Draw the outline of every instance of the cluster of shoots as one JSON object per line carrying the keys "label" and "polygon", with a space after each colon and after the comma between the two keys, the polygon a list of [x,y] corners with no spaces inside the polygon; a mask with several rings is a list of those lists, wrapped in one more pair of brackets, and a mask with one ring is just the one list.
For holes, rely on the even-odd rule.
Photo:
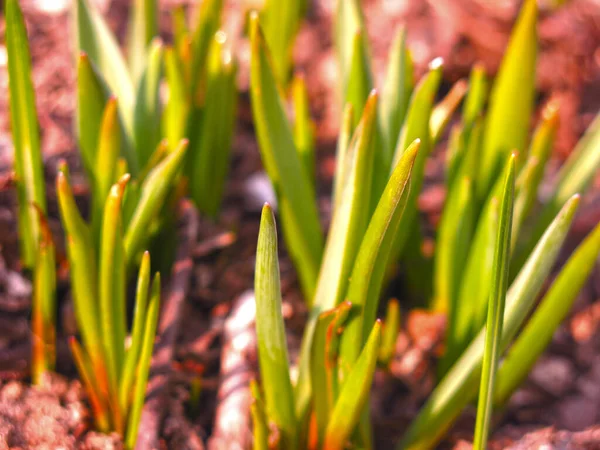
{"label": "cluster of shoots", "polygon": [[[271,55],[257,15],[251,16],[251,103],[262,160],[275,189],[284,240],[310,311],[298,361],[298,374],[292,382],[282,316],[275,223],[270,205],[263,209],[257,249],[255,283],[258,346],[262,389],[253,385],[254,448],[329,449],[372,448],[368,395],[376,367],[388,367],[399,326],[398,302],[390,300],[384,324],[377,319],[380,298],[397,267],[403,268],[408,294],[429,303],[430,310],[448,315],[445,351],[438,364],[438,383],[397,448],[434,448],[468,404],[478,401],[474,442],[477,449],[486,448],[493,410],[502,408],[525,377],[566,315],[594,266],[600,250],[600,226],[596,227],[572,254],[546,292],[542,292],[576,213],[580,194],[589,186],[600,163],[600,122],[597,118],[565,163],[543,205],[537,202],[539,188],[551,153],[558,124],[558,104],[547,103],[532,135],[528,132],[534,103],[537,44],[537,8],[535,0],[525,1],[492,88],[482,67],[475,66],[468,81],[461,79],[437,105],[435,100],[442,76],[443,62],[436,58],[420,82],[414,81],[412,58],[401,29],[392,45],[383,95],[373,90],[368,43],[358,1],[338,1],[335,38],[342,83],[343,110],[332,199],[332,219],[326,240],[322,233],[315,194],[314,157],[308,158],[296,131],[309,129],[306,103],[297,99],[299,91],[292,86],[293,121],[286,114],[285,82],[278,72],[277,54]],[[423,183],[426,160],[462,102],[461,118],[451,127],[445,169],[446,201],[436,233],[434,255],[425,255],[417,202]]]}
{"label": "cluster of shoots", "polygon": [[[183,10],[173,11],[174,45],[164,46],[158,35],[157,2],[150,0],[135,0],[129,25],[127,59],[102,16],[88,0],[76,0],[73,6],[77,72],[75,132],[89,188],[89,221],[83,217],[76,204],[66,164],[62,163],[56,176],[56,188],[66,242],[72,297],[81,344],[74,336],[69,343],[92,406],[96,426],[100,431],[118,431],[128,448],[134,448],[144,398],[158,318],[161,287],[158,272],[151,283],[149,248],[160,234],[174,235],[174,207],[187,189],[201,211],[213,217],[218,212],[227,170],[236,113],[236,67],[225,33],[219,31],[223,2],[218,0],[203,1],[193,28],[188,28]],[[33,271],[33,349],[32,378],[35,384],[55,366],[56,304],[56,252],[47,219],[44,177],[26,28],[18,0],[7,0],[6,11],[11,123],[15,152],[15,181],[18,196],[20,245],[23,267]],[[139,270],[133,318],[128,318],[127,287],[137,266]],[[162,258],[167,245],[163,239],[157,248]],[[161,85],[167,86],[168,98],[161,94]],[[154,261],[165,268],[163,258]]]}

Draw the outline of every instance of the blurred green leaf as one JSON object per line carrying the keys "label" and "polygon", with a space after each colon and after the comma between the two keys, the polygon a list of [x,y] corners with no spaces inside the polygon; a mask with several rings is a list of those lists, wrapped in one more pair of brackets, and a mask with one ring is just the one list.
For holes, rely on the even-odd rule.
{"label": "blurred green leaf", "polygon": [[182,140],[174,151],[170,153],[167,157],[150,172],[141,186],[138,201],[125,234],[124,242],[126,262],[126,267],[131,268],[132,263],[142,250],[149,236],[149,227],[153,219],[157,217],[165,204],[168,194],[173,189],[175,177],[180,172],[188,144],[187,140]]}
{"label": "blurred green leaf", "polygon": [[367,402],[376,366],[381,340],[381,323],[378,319],[373,326],[362,351],[341,387],[339,397],[334,406],[326,432],[324,448],[331,450],[341,450],[346,448],[346,442],[355,430],[364,407]]}
{"label": "blurred green leaf", "polygon": [[285,448],[294,449],[297,445],[297,427],[294,409],[294,402],[289,370],[289,363],[285,331],[282,314],[280,276],[277,249],[277,234],[274,216],[269,204],[265,204],[263,208],[256,254],[255,285],[256,309],[256,329],[258,341],[258,349],[261,377],[264,390],[267,416],[277,427],[281,436],[281,445]]}
{"label": "blurred green leaf", "polygon": [[132,7],[131,19],[128,25],[128,62],[132,80],[136,86],[147,64],[149,57],[149,46],[153,38],[158,35],[158,9],[157,0],[134,0]]}
{"label": "blurred green leaf", "polygon": [[[343,76],[347,76],[350,72],[354,51],[356,33],[366,29],[364,25],[364,19],[359,0],[347,0],[345,1],[337,1],[336,10],[334,20],[334,41],[339,71]],[[364,35],[360,33],[360,36],[364,39],[362,45],[362,51],[365,55],[369,55],[368,44]],[[346,91],[347,80],[344,80],[340,85],[340,93],[344,94]],[[355,118],[360,117],[361,111],[355,111]]]}
{"label": "blurred green leaf", "polygon": [[461,79],[454,84],[444,99],[437,104],[433,109],[430,116],[430,124],[431,144],[432,148],[440,139],[452,116],[457,109],[466,93],[468,88],[467,82],[465,80]]}
{"label": "blurred green leaf", "polygon": [[503,405],[526,377],[536,361],[550,342],[555,331],[567,316],[582,287],[596,264],[600,250],[600,225],[597,225],[571,256],[548,291],[544,296],[531,318],[510,349],[503,363],[498,372],[496,389],[494,393],[494,401],[496,405]]}
{"label": "blurred green leaf", "polygon": [[268,420],[265,413],[265,409],[261,394],[257,383],[254,379],[250,381],[250,389],[252,396],[252,402],[250,406],[250,410],[253,424],[253,450],[269,450],[269,435]]}
{"label": "blurred green leaf", "polygon": [[163,66],[163,45],[161,40],[157,38],[150,43],[146,65],[142,73],[138,84],[134,112],[134,138],[137,157],[142,171],[145,168],[160,140],[160,124],[162,111],[159,92]]}
{"label": "blurred green leaf", "polygon": [[465,128],[469,129],[472,128],[475,122],[482,112],[486,102],[488,92],[488,82],[484,66],[480,63],[476,63],[471,71],[468,84],[468,91],[463,104],[462,117]]}
{"label": "blurred green leaf", "polygon": [[[480,375],[484,348],[484,332],[482,329],[473,341],[434,390],[409,428],[398,448],[410,449],[433,448],[460,414],[465,406],[475,397],[477,389],[477,381]],[[555,262],[561,246],[565,239],[579,202],[578,196],[574,196],[566,203],[541,239],[516,279],[512,284],[508,292],[504,316],[502,337],[500,345],[501,352],[505,349],[516,334],[533,306],[544,281]]]}
{"label": "blurred green leaf", "polygon": [[288,251],[297,269],[305,299],[310,305],[314,293],[323,247],[323,240],[314,190],[304,170],[293,141],[293,136],[285,112],[279,89],[271,67],[270,57],[259,26],[258,18],[255,13],[251,18],[251,39],[250,90],[253,116],[263,162],[276,192]]}
{"label": "blurred green leaf", "polygon": [[378,363],[386,368],[389,365],[396,352],[396,343],[400,326],[400,308],[398,300],[394,298],[389,300],[387,307],[385,321],[383,325],[382,340],[378,358]]}
{"label": "blurred green leaf", "polygon": [[343,186],[345,185],[345,178],[348,172],[346,159],[350,145],[354,129],[353,108],[351,104],[346,104],[344,111],[336,148],[336,164],[332,196],[333,209],[334,211],[338,209],[341,202]]}
{"label": "blurred green leaf", "polygon": [[509,169],[505,180],[501,202],[498,233],[495,248],[495,252],[488,309],[483,360],[473,447],[478,450],[486,450],[492,413],[492,406],[497,367],[501,355],[500,342],[502,335],[507,286],[509,273],[510,248],[512,224],[515,190],[515,157],[514,153],[509,160]]}
{"label": "blurred green leaf", "polygon": [[133,395],[125,440],[126,447],[133,449],[137,441],[139,425],[143,406],[146,395],[146,391],[157,326],[160,307],[161,283],[160,273],[156,273],[154,277],[151,289],[150,300],[147,311],[139,360]]}
{"label": "blurred green leaf", "polygon": [[345,83],[344,104],[350,103],[353,108],[355,121],[354,126],[356,126],[358,121],[362,114],[366,102],[373,85],[369,57],[367,53],[362,30],[358,30],[353,37],[352,55],[350,63],[349,71],[344,73],[345,77]]}
{"label": "blurred green leaf", "polygon": [[417,139],[406,149],[395,168],[378,205],[372,217],[357,254],[351,274],[346,299],[356,306],[363,308],[361,315],[349,323],[342,338],[340,354],[340,378],[343,380],[358,357],[369,332],[374,322],[384,275],[388,264],[392,245],[408,201],[413,167],[421,144]]}
{"label": "blurred green leaf", "polygon": [[[489,108],[486,121],[480,170],[476,185],[479,199],[484,199],[494,183],[500,166],[513,149],[525,153],[530,122],[530,118],[534,102],[537,49],[537,0],[526,0],[511,34],[510,40],[491,92]],[[522,154],[520,160],[525,161],[526,155]]]}
{"label": "blurred green leaf", "polygon": [[56,360],[56,272],[55,247],[50,229],[46,217],[39,207],[35,205],[38,215],[40,234],[40,239],[38,244],[37,257],[33,279],[32,312],[32,371],[32,384],[39,384],[44,373],[54,371]]}
{"label": "blurred green leaf", "polygon": [[119,101],[120,116],[124,126],[126,143],[123,149],[131,169],[135,175],[139,166],[132,149],[133,139],[133,112],[135,92],[133,83],[123,56],[116,40],[101,14],[94,7],[89,4],[89,0],[77,0],[73,2],[74,12],[76,48],[79,52],[83,51],[87,54],[92,63],[96,66],[112,92],[116,95]]}
{"label": "blurred green leaf", "polygon": [[165,71],[169,95],[165,108],[163,116],[164,135],[169,143],[170,150],[173,151],[186,134],[186,126],[190,109],[190,99],[186,87],[183,70],[173,47],[167,47],[164,52],[165,64]]}
{"label": "blurred green leaf", "polygon": [[466,177],[456,183],[448,194],[437,233],[435,258],[434,263],[434,287],[433,310],[450,313],[448,321],[452,323],[458,313],[457,309],[463,306],[457,301],[461,285],[461,280],[467,261],[476,218],[472,181]]}
{"label": "blurred green leaf", "polygon": [[237,65],[226,43],[226,35],[222,32],[218,32],[214,37],[208,60],[205,109],[199,128],[198,139],[192,139],[190,145],[194,145],[187,154],[191,159],[191,194],[200,210],[213,217],[217,215],[222,197],[229,166],[231,145],[235,128],[237,104],[237,92],[236,83]]}
{"label": "blurred green leaf", "polygon": [[37,204],[44,214],[46,210],[45,184],[33,85],[31,78],[31,64],[25,24],[18,0],[6,0],[5,6],[6,40],[6,48],[8,63],[11,131],[15,152],[15,164],[18,210],[19,238],[22,264],[25,268],[34,269],[40,233],[36,211],[32,205]]}
{"label": "blurred green leaf", "polygon": [[292,84],[292,97],[294,113],[294,122],[293,131],[295,144],[304,168],[309,177],[314,189],[316,177],[315,171],[316,167],[314,141],[314,130],[315,124],[311,118],[308,94],[305,81],[304,76],[300,74],[296,74],[293,79]]}

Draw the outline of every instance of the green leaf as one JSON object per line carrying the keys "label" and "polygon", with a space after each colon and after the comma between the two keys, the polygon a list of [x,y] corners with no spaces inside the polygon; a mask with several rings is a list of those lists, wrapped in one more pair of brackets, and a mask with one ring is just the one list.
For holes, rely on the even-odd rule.
{"label": "green leaf", "polygon": [[314,339],[310,351],[310,374],[313,393],[312,399],[315,416],[318,448],[322,445],[331,413],[337,399],[339,389],[337,375],[337,353],[339,345],[340,333],[345,322],[348,318],[352,305],[348,302],[343,302],[336,308],[320,314],[315,327]]}
{"label": "green leaf", "polygon": [[400,326],[400,308],[398,300],[394,298],[389,300],[387,307],[385,320],[382,333],[382,341],[377,362],[382,366],[387,367],[390,363],[395,354],[396,348],[396,343]]}
{"label": "green leaf", "polygon": [[88,355],[74,336],[69,337],[69,345],[74,361],[87,393],[93,413],[94,420],[96,428],[101,432],[106,433],[110,432],[110,420],[108,407],[105,403],[106,397],[100,387],[100,384],[96,377],[95,369]]}
{"label": "green leaf", "polygon": [[142,250],[149,236],[149,228],[152,220],[159,215],[174,185],[174,181],[181,168],[188,145],[188,141],[184,140],[179,143],[177,148],[172,152],[158,165],[151,171],[141,186],[138,202],[125,234],[124,242],[126,261],[126,267],[130,268],[133,261]]}
{"label": "green leaf", "polygon": [[449,323],[456,319],[457,309],[462,306],[458,301],[462,275],[467,262],[473,231],[476,213],[473,196],[473,188],[471,179],[465,177],[454,185],[448,195],[437,232],[434,273],[434,287],[433,310],[449,313]]}
{"label": "green leaf", "polygon": [[56,360],[56,274],[55,247],[50,229],[44,213],[35,204],[38,215],[40,234],[36,262],[33,279],[32,312],[32,380],[33,384],[39,384],[44,373],[54,371]]}
{"label": "green leaf", "polygon": [[226,35],[222,32],[218,32],[214,38],[208,61],[205,112],[202,117],[198,139],[192,139],[189,155],[192,159],[191,166],[191,193],[200,210],[213,217],[217,215],[222,197],[230,160],[230,153],[236,119],[237,99],[236,79],[237,65],[230,51],[226,45]]}
{"label": "green leaf", "polygon": [[311,117],[308,94],[305,81],[304,76],[300,74],[296,74],[293,79],[292,84],[292,97],[294,113],[294,125],[293,129],[294,137],[294,141],[301,161],[305,170],[309,177],[314,189],[316,177],[315,173],[316,167],[314,141],[314,130],[315,124]]}
{"label": "green leaf", "polygon": [[94,167],[94,171],[96,175],[94,179],[92,203],[92,231],[95,244],[97,249],[100,242],[100,234],[105,203],[111,187],[116,180],[115,174],[120,150],[120,131],[118,117],[118,104],[116,98],[111,97],[106,104],[102,118],[100,131],[98,137],[98,142]]}
{"label": "green leaf", "polygon": [[[364,23],[364,19],[359,0],[348,0],[346,1],[337,1],[334,25],[334,41],[338,64],[339,73],[345,76],[350,73],[351,62],[353,57],[356,34],[365,29]],[[369,55],[368,44],[365,38],[363,44],[363,49],[365,54]],[[344,82],[340,84],[342,94],[346,92],[346,84],[347,80],[343,80]],[[360,111],[355,111],[355,118],[360,117]]]}
{"label": "green leaf", "polygon": [[92,65],[86,53],[80,53],[77,62],[77,93],[76,126],[80,153],[84,168],[91,185],[94,186],[96,182],[95,178],[97,173],[96,166],[99,137],[105,106],[110,94],[107,87]]}
{"label": "green leaf", "polygon": [[353,305],[363,308],[362,313],[359,317],[349,323],[342,338],[340,356],[340,367],[342,380],[356,361],[371,328],[374,323],[385,271],[388,265],[391,248],[408,201],[412,172],[418,152],[420,144],[418,140],[410,145],[403,154],[390,178],[379,203],[372,217],[359,249],[351,274],[350,281],[346,297]]}
{"label": "green leaf", "polygon": [[40,232],[36,212],[32,205],[37,204],[42,211],[46,212],[45,185],[37,119],[36,115],[35,96],[31,76],[31,64],[25,24],[18,0],[6,0],[5,6],[6,40],[6,48],[8,60],[11,129],[15,153],[15,165],[18,208],[19,237],[22,263],[26,268],[34,269]]}
{"label": "green leaf", "polygon": [[191,92],[193,105],[196,107],[202,106],[204,97],[205,89],[204,83],[205,79],[206,61],[209,53],[210,43],[218,29],[220,25],[220,17],[222,13],[223,5],[223,0],[206,0],[201,3],[197,11],[197,15],[191,41]]}
{"label": "green leaf", "polygon": [[338,209],[341,202],[343,185],[345,185],[345,179],[347,175],[347,167],[346,158],[354,130],[353,108],[351,104],[346,104],[344,110],[336,148],[336,164],[333,187],[332,200],[334,213]]}
{"label": "green leaf", "polygon": [[344,186],[342,187],[340,204],[333,215],[320,269],[315,295],[313,303],[319,312],[331,309],[339,304],[346,292],[349,277],[358,251],[369,221],[368,210],[370,199],[369,187],[371,182],[373,163],[373,148],[376,120],[378,95],[372,92],[360,122],[354,134],[344,161],[347,166]]}
{"label": "green leaf", "polygon": [[[356,32],[353,38],[352,57],[350,64],[349,70],[346,74],[345,85],[344,104],[348,103],[352,105],[354,113],[355,121],[358,121],[362,114],[366,102],[373,85],[369,58],[363,36],[363,31],[361,30]],[[355,122],[354,126],[358,125]]]}
{"label": "green leaf", "polygon": [[346,442],[355,430],[364,407],[367,403],[376,366],[381,338],[381,323],[379,319],[373,326],[363,349],[359,357],[349,373],[346,380],[341,387],[340,393],[331,415],[327,428],[324,448],[331,450],[340,450],[346,448]]}
{"label": "green leaf", "polygon": [[125,128],[127,145],[125,149],[130,167],[135,173],[138,165],[134,155],[130,150],[133,133],[133,112],[135,91],[134,86],[124,59],[116,40],[101,14],[94,7],[89,4],[89,0],[77,0],[73,2],[76,33],[76,50],[85,52],[106,81],[112,93],[116,95],[119,101],[120,116]]}
{"label": "green leaf", "polygon": [[261,394],[257,383],[254,379],[250,381],[250,389],[252,396],[252,401],[250,408],[253,426],[253,444],[252,448],[255,450],[269,450],[269,435],[268,420],[265,413],[265,409]]}
{"label": "green leaf", "polygon": [[323,247],[323,240],[314,191],[296,150],[291,129],[286,116],[281,96],[271,66],[269,54],[261,32],[257,17],[254,13],[251,17],[251,39],[250,90],[253,116],[263,162],[276,191],[283,224],[284,235],[290,255],[298,271],[303,292],[307,301],[311,301],[314,293]]}
{"label": "green leaf", "polygon": [[130,178],[127,173],[111,188],[105,204],[99,260],[99,288],[100,318],[105,357],[108,370],[110,403],[117,417],[114,425],[118,432],[123,432],[123,413],[120,409],[118,402],[118,386],[122,375],[125,353],[126,315],[126,304],[125,265],[121,214],[122,200],[126,184]]}
{"label": "green leaf", "polygon": [[169,143],[169,147],[172,152],[179,143],[181,139],[185,138],[186,132],[186,126],[190,110],[190,99],[186,87],[183,69],[174,49],[171,47],[167,47],[164,54],[165,62],[165,71],[169,95],[164,111],[163,118],[164,134]]}
{"label": "green leaf", "polygon": [[[530,122],[530,118],[534,102],[537,47],[537,0],[526,0],[522,8],[513,31],[491,93],[489,109],[486,120],[481,165],[477,182],[478,198],[484,199],[495,181],[499,166],[512,151],[525,152]],[[520,159],[525,161],[525,154]]]}
{"label": "green leaf", "polygon": [[129,23],[128,36],[128,60],[130,72],[135,85],[136,85],[146,66],[149,56],[148,47],[152,40],[158,33],[158,9],[157,0],[134,0],[132,7],[131,19]]}
{"label": "green leaf", "polygon": [[[432,393],[397,448],[410,449],[433,448],[460,414],[463,408],[475,397],[477,389],[477,380],[480,375],[484,349],[484,331],[480,331],[476,337]],[[529,313],[545,280],[556,260],[561,246],[565,239],[579,202],[579,196],[574,196],[566,203],[540,240],[527,262],[508,291],[503,323],[502,339],[499,347],[502,352],[514,337]]]}
{"label": "green leaf", "polygon": [[142,344],[137,371],[137,375],[133,392],[133,396],[125,440],[126,447],[134,449],[137,439],[140,420],[145,398],[150,367],[153,352],[157,326],[160,307],[161,283],[160,273],[156,273],[152,284],[151,291],[150,300],[147,311]]}
{"label": "green leaf", "polygon": [[580,291],[584,285],[595,265],[600,251],[600,225],[597,225],[594,229],[578,247],[569,259],[548,291],[544,296],[531,318],[511,348],[498,372],[496,389],[494,393],[494,404],[503,405],[526,377],[536,361],[550,342],[555,331],[567,316]]}
{"label": "green leaf", "polygon": [[520,244],[514,256],[511,267],[519,269],[536,241],[543,232],[545,227],[560,208],[561,202],[579,192],[584,193],[592,182],[600,164],[600,114],[598,114],[576,146],[559,172],[555,189],[533,222],[532,229],[526,240]]}
{"label": "green leaf", "polygon": [[287,85],[293,65],[293,50],[295,39],[300,27],[301,21],[301,10],[302,0],[290,0],[286,1],[272,0],[265,0],[261,13],[261,23],[262,23],[266,41],[273,56],[273,66],[274,72],[277,78],[282,85]]}
{"label": "green leaf", "polygon": [[121,378],[119,381],[119,401],[120,407],[126,417],[130,405],[132,389],[134,382],[140,354],[143,342],[143,338],[144,328],[146,323],[148,298],[150,283],[150,254],[146,251],[142,258],[138,275],[133,323],[131,334],[131,344],[125,355],[125,360]]}
{"label": "green leaf", "polygon": [[255,285],[256,311],[256,327],[260,370],[265,397],[267,416],[277,427],[281,436],[281,444],[283,448],[295,449],[297,444],[297,426],[294,411],[294,405],[292,388],[289,371],[289,363],[285,331],[282,314],[280,276],[277,249],[277,234],[274,216],[269,204],[265,204],[262,214],[256,254]]}
{"label": "green leaf", "polygon": [[494,258],[492,283],[489,300],[487,322],[485,334],[485,343],[474,439],[473,449],[486,450],[492,411],[492,398],[495,386],[495,380],[498,363],[501,354],[500,343],[502,332],[507,287],[509,272],[508,268],[510,256],[510,248],[515,189],[515,161],[516,157],[513,153],[509,161],[509,170],[505,180],[500,210],[499,225]]}
{"label": "green leaf", "polygon": [[411,54],[407,47],[406,40],[406,31],[403,26],[397,32],[391,47],[386,76],[380,106],[380,119],[386,159],[390,165],[400,132],[406,116],[412,91],[414,87],[414,67]]}
{"label": "green leaf", "polygon": [[157,38],[151,42],[148,52],[147,64],[142,74],[138,85],[134,113],[134,139],[137,157],[142,170],[148,163],[161,138],[160,134],[161,106],[159,91],[163,64],[163,45],[161,40]]}
{"label": "green leaf", "polygon": [[77,208],[69,181],[66,163],[62,162],[59,167],[56,182],[56,188],[62,224],[65,230],[67,253],[69,262],[71,286],[73,293],[75,316],[84,344],[96,370],[98,364],[104,365],[104,355],[99,318],[97,270],[95,249],[90,229],[81,216]]}
{"label": "green leaf", "polygon": [[[558,126],[558,105],[552,102],[547,104],[542,113],[542,118],[534,133],[529,152],[529,157],[525,165],[521,171],[517,183],[520,187],[519,192],[515,200],[515,218],[513,224],[513,236],[518,236],[521,227],[526,218],[529,214],[536,201],[539,187],[543,177],[547,162],[551,154]],[[517,243],[517,239],[513,239],[513,247]]]}
{"label": "green leaf", "polygon": [[462,115],[463,122],[466,129],[472,128],[476,120],[480,117],[486,102],[488,91],[488,82],[484,66],[480,63],[476,63],[471,71],[468,84],[468,92],[463,104]]}
{"label": "green leaf", "polygon": [[433,108],[430,118],[430,123],[431,145],[433,146],[439,141],[453,114],[457,109],[466,93],[468,88],[467,82],[463,79],[461,79],[454,84],[444,99]]}
{"label": "green leaf", "polygon": [[409,197],[405,214],[403,216],[399,231],[394,243],[393,255],[391,260],[394,261],[400,256],[417,215],[417,199],[422,187],[426,160],[431,149],[430,140],[430,118],[436,93],[441,80],[442,70],[442,60],[438,58],[431,62],[428,74],[419,82],[412,95],[407,117],[396,148],[393,161],[394,167],[406,147],[416,139],[420,139],[421,145],[412,173]]}

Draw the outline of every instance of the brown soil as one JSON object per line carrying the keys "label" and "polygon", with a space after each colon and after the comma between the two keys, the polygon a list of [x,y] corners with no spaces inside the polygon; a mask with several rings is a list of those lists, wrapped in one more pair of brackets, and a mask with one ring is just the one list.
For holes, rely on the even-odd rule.
{"label": "brown soil", "polygon": [[[237,448],[230,439],[231,430],[239,430],[239,442],[248,439],[247,380],[256,375],[251,323],[247,323],[246,347],[236,347],[231,321],[243,300],[242,293],[252,288],[255,247],[261,203],[271,195],[262,169],[252,126],[247,90],[248,43],[239,41],[241,97],[230,179],[221,217],[217,223],[201,219],[193,250],[191,286],[182,306],[173,362],[168,366],[169,380],[160,431],[160,449]],[[30,282],[19,271],[15,215],[15,196],[10,184],[12,149],[5,96],[0,96],[0,377],[0,448],[121,448],[117,438],[91,432],[89,412],[79,382],[52,376],[38,388],[28,386]],[[597,268],[577,301],[571,318],[560,328],[546,354],[495,425],[494,448],[600,448],[600,273]],[[393,32],[400,23],[406,23],[419,75],[434,56],[445,57],[443,92],[459,78],[465,78],[474,61],[482,61],[491,74],[496,71],[519,3],[511,0],[492,6],[477,0],[411,1],[366,0],[364,4],[374,60],[375,77],[380,85]],[[554,13],[542,2],[538,75],[539,105],[552,96],[561,101],[561,123],[553,167],[563,160],[600,106],[600,7],[595,0],[574,0]],[[62,242],[53,187],[57,158],[66,157],[72,169],[83,207],[86,189],[72,132],[75,81],[68,37],[69,24],[65,8],[50,13],[39,0],[22,1],[32,45],[33,74],[55,238]],[[377,372],[372,404],[378,448],[389,449],[433,387],[433,367],[444,321],[416,311],[408,314],[397,342],[397,353],[389,373]],[[338,77],[331,45],[332,2],[314,1],[299,37],[296,52],[297,67],[306,74],[314,117],[317,122],[319,202],[324,223],[328,221],[330,188],[334,165],[333,155],[339,112],[335,88]],[[282,251],[282,285],[292,357],[297,351],[305,314],[292,265]],[[65,273],[61,270],[58,372],[76,378],[64,337],[75,332]],[[420,202],[425,216],[433,222],[443,203],[444,193],[439,184],[443,142],[429,164],[427,185]],[[600,197],[596,188],[584,199],[585,209],[576,222],[568,247],[572,248],[600,218]],[[129,2],[125,0],[99,0],[113,27],[123,39]],[[467,410],[443,447],[466,447],[472,434],[474,413]],[[6,52],[0,47],[0,86],[7,93]],[[168,38],[168,10],[175,1],[163,1],[161,25]],[[233,425],[227,423],[227,405],[242,405]],[[190,386],[201,380],[202,391],[194,404],[189,400]],[[238,2],[227,1],[229,12],[239,20]],[[229,370],[231,360],[242,365]]]}

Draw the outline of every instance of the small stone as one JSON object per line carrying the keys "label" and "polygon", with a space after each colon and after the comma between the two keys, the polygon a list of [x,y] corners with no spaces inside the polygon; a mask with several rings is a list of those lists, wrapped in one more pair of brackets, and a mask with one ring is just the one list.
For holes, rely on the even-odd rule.
{"label": "small stone", "polygon": [[580,395],[576,395],[559,401],[559,417],[557,426],[572,431],[580,431],[595,424],[598,418],[598,409],[596,401]]}
{"label": "small stone", "polygon": [[543,358],[536,364],[530,375],[530,380],[547,392],[556,397],[560,397],[570,390],[572,386],[575,374],[575,370],[572,363],[568,359],[560,357]]}

